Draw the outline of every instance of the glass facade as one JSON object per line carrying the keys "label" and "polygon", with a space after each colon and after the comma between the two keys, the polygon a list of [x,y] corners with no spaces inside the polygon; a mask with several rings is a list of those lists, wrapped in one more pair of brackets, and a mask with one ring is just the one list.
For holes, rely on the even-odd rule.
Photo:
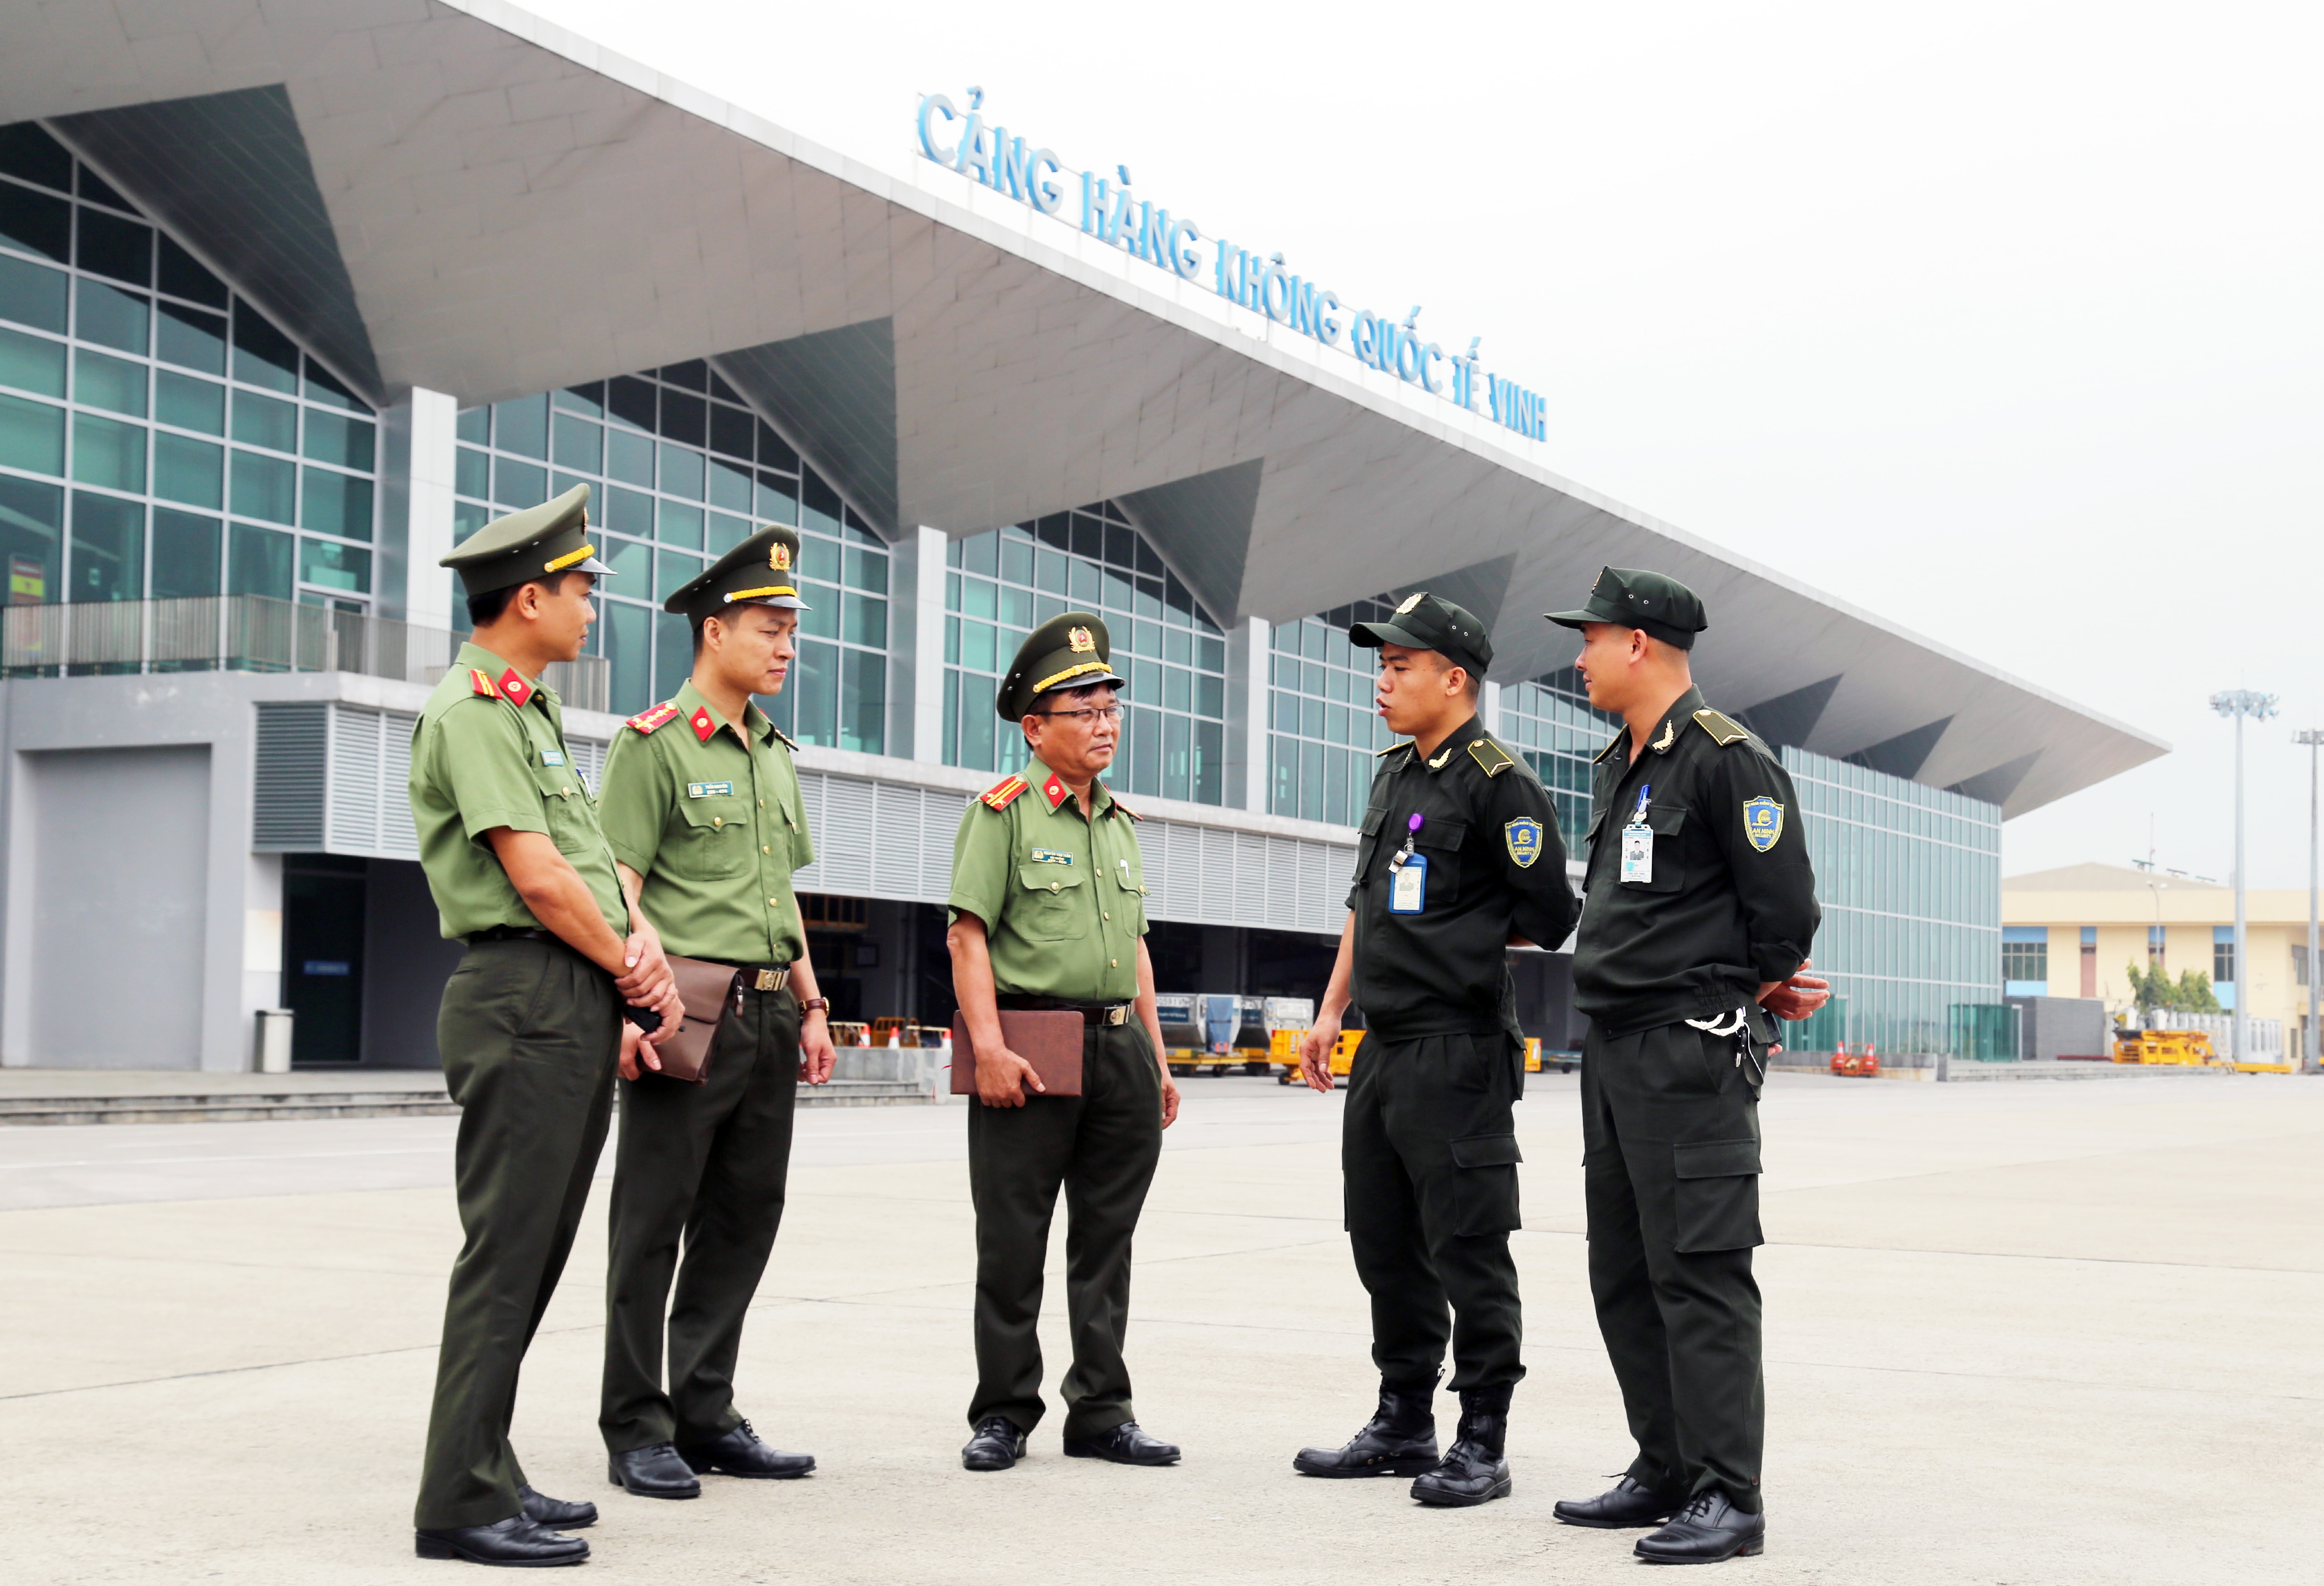
{"label": "glass facade", "polygon": [[1550,792],[1568,854],[1579,860],[1591,819],[1591,779],[1594,757],[1623,725],[1618,718],[1591,708],[1578,673],[1569,668],[1500,689],[1500,737],[1525,758]]}
{"label": "glass facade", "polygon": [[592,519],[615,576],[602,583],[603,606],[590,642],[610,662],[612,709],[632,715],[674,693],[691,669],[691,632],[684,618],[660,611],[661,600],[763,523],[781,523],[800,529],[799,590],[813,610],[801,613],[799,654],[781,696],[760,702],[778,725],[803,743],[885,752],[890,637],[890,550],[831,487],[703,361],[466,410],[459,415],[455,535],[463,539],[495,515],[535,504],[583,481],[592,485]]}
{"label": "glass facade", "polygon": [[948,764],[983,770],[1014,770],[1024,763],[1021,734],[992,708],[999,679],[1030,629],[1070,609],[1094,611],[1106,620],[1115,669],[1129,680],[1120,748],[1106,780],[1125,791],[1213,805],[1223,803],[1226,678],[1225,637],[1116,506],[1104,503],[950,543],[946,551],[943,760]]}
{"label": "glass facade", "polygon": [[1780,757],[1793,778],[1817,879],[1822,921],[1812,952],[1816,973],[1831,980],[1833,1000],[1817,1018],[1794,1029],[1787,1043],[1804,1052],[1832,1051],[1837,1041],[1874,1042],[1882,1054],[1933,1053],[1951,1049],[1991,1021],[1980,1011],[2002,1002],[2003,932],[2000,916],[1999,807],[1795,748],[1784,747]]}
{"label": "glass facade", "polygon": [[0,126],[0,557],[6,558],[9,604],[253,594],[368,611],[372,589],[377,439],[374,413],[280,329],[34,124]]}
{"label": "glass facade", "polygon": [[1374,702],[1379,652],[1353,647],[1346,633],[1351,622],[1389,620],[1397,596],[1361,601],[1273,628],[1270,639],[1268,809],[1274,814],[1350,826],[1358,825],[1369,796],[1376,752],[1396,741],[1378,716]]}

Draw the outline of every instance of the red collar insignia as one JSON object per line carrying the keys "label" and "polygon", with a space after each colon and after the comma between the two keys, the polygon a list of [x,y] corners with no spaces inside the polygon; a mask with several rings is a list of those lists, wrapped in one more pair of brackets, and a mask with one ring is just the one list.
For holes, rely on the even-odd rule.
{"label": "red collar insignia", "polygon": [[1056,773],[1052,773],[1041,789],[1052,811],[1058,807],[1069,795],[1069,790]]}
{"label": "red collar insignia", "polygon": [[515,705],[521,706],[527,703],[533,692],[532,687],[512,668],[503,673],[498,685],[499,691]]}
{"label": "red collar insignia", "polygon": [[700,741],[706,742],[716,729],[716,723],[706,707],[699,706],[688,722]]}
{"label": "red collar insignia", "polygon": [[471,668],[472,689],[479,696],[497,697],[498,691],[491,678],[480,669]]}

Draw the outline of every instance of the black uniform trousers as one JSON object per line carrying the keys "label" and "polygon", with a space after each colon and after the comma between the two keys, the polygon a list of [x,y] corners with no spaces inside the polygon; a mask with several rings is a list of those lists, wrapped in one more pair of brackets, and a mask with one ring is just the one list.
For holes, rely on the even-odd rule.
{"label": "black uniform trousers", "polygon": [[1683,1022],[1611,1037],[1591,1031],[1585,1039],[1582,1079],[1589,1268],[1595,1309],[1640,1452],[1628,1474],[1657,1490],[1685,1496],[1721,1489],[1738,1509],[1758,1512],[1764,1430],[1760,1295],[1752,1273],[1751,1249],[1762,1242],[1758,1213],[1759,1135],[1757,1088],[1731,1036],[1714,1037]]}
{"label": "black uniform trousers", "polygon": [[1067,1203],[1066,1286],[1073,1364],[1062,1384],[1067,1439],[1096,1437],[1135,1417],[1123,1350],[1130,1297],[1132,1238],[1160,1153],[1162,1128],[1159,1067],[1147,1029],[1134,1020],[1120,1026],[1091,1026],[1084,1037],[1082,1097],[1030,1094],[1022,1108],[990,1107],[968,1097],[968,1167],[979,1249],[973,1327],[979,1379],[967,1416],[971,1425],[998,1414],[1028,1432],[1042,1419],[1042,1356],[1037,1330],[1052,1217],[1061,1185]]}
{"label": "black uniform trousers", "polygon": [[1452,1390],[1504,1388],[1523,1378],[1521,1306],[1508,1235],[1520,1224],[1513,1111],[1520,1071],[1507,1033],[1435,1035],[1397,1040],[1370,1030],[1352,1059],[1342,1145],[1346,1222],[1359,1276],[1371,1298],[1373,1357],[1385,1384],[1417,1389],[1434,1386],[1450,1341],[1454,1364]]}
{"label": "black uniform trousers", "polygon": [[463,1108],[456,1144],[456,1194],[466,1240],[452,1270],[415,1523],[423,1530],[490,1524],[519,1513],[525,1478],[508,1440],[521,1361],[555,1289],[572,1244],[609,1124],[619,1042],[619,999],[606,973],[560,942],[513,938],[471,945],[445,986],[437,1031],[450,1096]]}
{"label": "black uniform trousers", "polygon": [[[773,1247],[783,1211],[799,1066],[799,1013],[788,989],[770,992],[744,990],[738,1012],[731,997],[713,1042],[702,1085],[645,1072],[619,1084],[621,1120],[610,1217],[606,1342],[600,1421],[607,1448],[616,1453],[670,1441],[683,1446],[715,1439],[740,1425],[733,1404],[733,1378],[745,1317]],[[667,1306],[668,1392],[662,1388]]]}

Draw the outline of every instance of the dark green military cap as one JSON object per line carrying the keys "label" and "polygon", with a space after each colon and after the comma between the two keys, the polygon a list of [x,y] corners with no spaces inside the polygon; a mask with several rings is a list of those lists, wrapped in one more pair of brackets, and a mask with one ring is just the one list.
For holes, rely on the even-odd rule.
{"label": "dark green military cap", "polygon": [[1043,623],[1026,637],[1000,685],[996,699],[997,714],[1004,720],[1016,722],[1030,712],[1038,696],[1056,687],[1077,688],[1106,683],[1125,689],[1128,682],[1110,667],[1110,632],[1102,620],[1089,613],[1066,612]]}
{"label": "dark green military cap", "polygon": [[1581,610],[1544,613],[1553,622],[1576,629],[1591,622],[1607,622],[1646,632],[1649,636],[1683,650],[1692,650],[1695,634],[1708,628],[1704,606],[1694,592],[1675,579],[1656,572],[1606,567],[1602,569],[1587,603]]}
{"label": "dark green military cap", "polygon": [[486,594],[567,572],[609,575],[613,570],[597,557],[589,538],[587,511],[591,486],[582,483],[544,503],[490,521],[438,563],[457,571],[467,595]]}
{"label": "dark green military cap", "polygon": [[796,530],[774,524],[762,529],[725,553],[706,571],[677,588],[664,602],[664,611],[686,615],[696,622],[723,613],[734,605],[752,604],[793,610],[812,610],[799,596],[797,582],[801,543]]}
{"label": "dark green military cap", "polygon": [[1436,651],[1481,681],[1493,656],[1492,646],[1483,624],[1464,607],[1422,591],[1406,597],[1386,622],[1353,622],[1349,629],[1350,642],[1363,649],[1389,644]]}

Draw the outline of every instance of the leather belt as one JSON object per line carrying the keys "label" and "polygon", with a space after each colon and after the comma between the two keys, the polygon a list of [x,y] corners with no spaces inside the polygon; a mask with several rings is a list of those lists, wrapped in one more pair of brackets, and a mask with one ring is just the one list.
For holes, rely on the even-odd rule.
{"label": "leather belt", "polygon": [[1010,1010],[1062,1010],[1081,1012],[1086,1027],[1120,1027],[1130,1022],[1134,1007],[1133,1003],[1089,1003],[1031,995],[1007,994],[996,997],[996,1007]]}
{"label": "leather belt", "polygon": [[562,941],[554,933],[540,928],[498,926],[469,935],[464,940],[469,945],[508,940],[534,940],[555,943]]}
{"label": "leather belt", "polygon": [[791,970],[790,964],[770,964],[761,965],[729,964],[724,961],[706,960],[734,969],[736,976],[734,985],[737,991],[747,990],[763,992],[779,992],[787,986]]}

